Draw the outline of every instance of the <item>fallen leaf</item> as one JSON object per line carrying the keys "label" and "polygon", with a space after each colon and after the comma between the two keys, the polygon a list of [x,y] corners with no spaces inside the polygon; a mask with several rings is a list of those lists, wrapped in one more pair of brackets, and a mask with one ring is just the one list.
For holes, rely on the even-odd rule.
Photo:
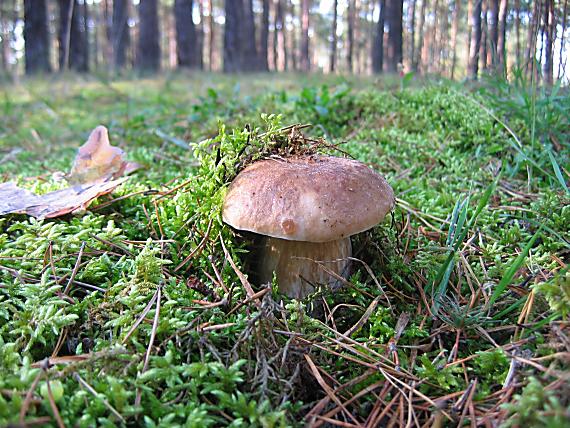
{"label": "fallen leaf", "polygon": [[103,126],[97,126],[91,133],[86,143],[82,146],[79,149],[70,173],[67,177],[69,184],[78,184],[92,182],[102,182],[122,176],[128,163],[124,160],[124,151],[117,147],[111,146],[109,139],[107,128]]}
{"label": "fallen leaf", "polygon": [[113,191],[118,186],[128,178],[120,176],[140,168],[139,164],[127,162],[124,158],[124,153],[121,149],[110,145],[107,129],[103,126],[98,126],[91,133],[86,143],[79,149],[70,173],[65,177],[72,186],[56,191],[40,195],[35,194],[10,182],[0,184],[0,215],[13,214],[26,214],[38,218],[54,218],[70,213],[76,213],[86,210],[89,205],[95,198]]}
{"label": "fallen leaf", "polygon": [[128,176],[118,179],[109,181],[102,183],[92,183],[74,186],[42,195],[37,195],[25,189],[20,188],[11,182],[0,184],[0,215],[13,214],[27,214],[37,218],[52,218],[61,216],[69,213],[78,212],[86,209],[93,199],[111,192],[120,184],[127,180]]}

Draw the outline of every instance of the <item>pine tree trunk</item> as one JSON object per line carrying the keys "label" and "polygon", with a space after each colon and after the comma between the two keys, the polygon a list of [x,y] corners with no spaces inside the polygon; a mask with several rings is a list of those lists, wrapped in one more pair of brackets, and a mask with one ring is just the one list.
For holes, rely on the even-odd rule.
{"label": "pine tree trunk", "polygon": [[544,41],[544,58],[545,58],[543,66],[543,78],[546,84],[551,85],[553,84],[553,49],[554,41],[556,37],[555,22],[554,0],[545,0],[544,15],[543,21],[544,21],[545,36]]}
{"label": "pine tree trunk", "polygon": [[[297,30],[294,25],[291,31],[290,31],[288,39],[289,41],[288,45],[289,58],[288,62],[290,70],[298,70],[300,61],[300,49],[297,42]],[[287,0],[290,8],[285,8],[285,17],[288,12],[291,17],[296,17],[295,6],[292,0]],[[287,32],[286,26],[284,31]],[[285,21],[287,21],[286,17]]]}
{"label": "pine tree trunk", "polygon": [[535,64],[535,59],[537,42],[538,28],[539,19],[540,13],[540,2],[535,0],[532,14],[530,18],[530,24],[528,27],[528,33],[526,55],[525,54],[526,62],[526,70],[527,74],[530,78],[534,78],[536,69]]}
{"label": "pine tree trunk", "polygon": [[559,62],[557,75],[559,79],[563,78],[561,73],[563,69],[563,64],[565,69],[567,59],[564,58],[564,54],[565,42],[564,44],[565,39],[565,35],[567,23],[567,5],[569,1],[565,0],[564,3],[562,18],[561,39],[560,45]]}
{"label": "pine tree trunk", "polygon": [[156,71],[160,69],[161,56],[159,28],[158,11],[158,0],[140,0],[139,9],[139,34],[136,63],[138,69],[145,71]]}
{"label": "pine tree trunk", "polygon": [[88,72],[88,45],[86,19],[86,3],[80,4],[75,0],[59,0],[59,12],[60,24],[58,33],[59,53],[59,66],[60,70],[64,70],[68,68],[81,72]]}
{"label": "pine tree trunk", "polygon": [[489,0],[488,11],[488,45],[489,45],[487,61],[487,67],[495,70],[497,66],[498,62],[497,50],[498,48],[498,35],[499,33],[498,28],[499,6],[499,0]]}
{"label": "pine tree trunk", "polygon": [[47,5],[46,0],[24,0],[24,29],[25,51],[25,68],[26,74],[31,74],[39,72],[50,72],[51,68],[49,60],[49,35],[47,9]]}
{"label": "pine tree trunk", "polygon": [[521,15],[520,4],[520,0],[515,0],[515,19],[516,53],[516,61],[517,67],[521,67],[521,46],[520,39],[521,41],[520,33]]}
{"label": "pine tree trunk", "polygon": [[508,6],[508,0],[501,0],[500,3],[499,14],[498,31],[497,54],[497,60],[498,70],[496,70],[506,76],[507,65],[506,37],[507,20]]}
{"label": "pine tree trunk", "polygon": [[453,12],[453,17],[451,35],[451,49],[452,53],[451,74],[450,76],[453,80],[455,76],[455,72],[457,61],[457,40],[459,21],[461,2],[461,0],[455,0],[455,4]]}
{"label": "pine tree trunk", "polygon": [[204,53],[205,35],[204,24],[205,20],[204,9],[204,0],[198,0],[198,7],[200,19],[199,25],[195,26],[196,33],[197,55],[197,68],[203,71],[204,67]]}
{"label": "pine tree trunk", "polygon": [[336,31],[337,33],[338,11],[338,0],[334,0],[333,5],[333,18],[331,34],[330,56],[329,65],[329,72],[334,74],[336,66],[336,58],[337,40],[337,36]]}
{"label": "pine tree trunk", "polygon": [[416,56],[414,59],[413,67],[413,71],[417,72],[421,66],[422,56],[422,51],[424,47],[424,36],[425,38],[424,32],[426,11],[427,1],[429,0],[422,0],[422,5],[420,11],[420,19],[418,27],[418,44],[416,52]]}
{"label": "pine tree trunk", "polygon": [[192,18],[193,0],[175,0],[174,7],[174,13],[176,33],[176,54],[178,67],[199,68],[198,52],[198,48],[195,25]]}
{"label": "pine tree trunk", "polygon": [[113,0],[113,8],[111,32],[111,37],[113,57],[113,65],[115,69],[123,68],[126,64],[126,58],[127,48],[129,44],[128,9],[130,1],[126,0]]}
{"label": "pine tree trunk", "polygon": [[468,77],[471,79],[476,80],[478,75],[479,53],[481,40],[481,22],[482,0],[474,0],[469,25],[471,29],[471,33],[468,68]]}
{"label": "pine tree trunk", "polygon": [[309,19],[310,21],[309,12],[309,0],[301,0],[301,33],[300,56],[300,69],[306,72],[310,70],[311,66],[310,62],[309,47]]}
{"label": "pine tree trunk", "polygon": [[384,47],[384,30],[386,11],[386,0],[379,0],[379,5],[380,9],[378,22],[374,39],[372,54],[372,61],[373,73],[378,74],[383,73]]}
{"label": "pine tree trunk", "polygon": [[277,54],[275,57],[276,70],[281,69],[279,70],[288,71],[288,62],[287,41],[285,23],[284,11],[284,7],[283,0],[277,0],[276,7],[276,40]]}
{"label": "pine tree trunk", "polygon": [[213,0],[208,0],[208,10],[209,14],[208,19],[209,36],[208,49],[208,67],[209,71],[213,71],[214,67],[215,35],[215,28],[213,16]]}
{"label": "pine tree trunk", "polygon": [[396,73],[398,70],[398,65],[402,62],[403,58],[402,46],[403,44],[402,34],[403,30],[402,20],[403,16],[403,0],[388,0],[387,15],[389,28],[388,35],[387,58],[387,71]]}
{"label": "pine tree trunk", "polygon": [[237,72],[241,70],[241,42],[240,37],[241,27],[243,20],[243,5],[241,1],[231,0],[225,0],[225,16],[224,39],[224,62],[223,66],[224,72]]}
{"label": "pine tree trunk", "polygon": [[269,71],[268,60],[268,50],[269,28],[269,11],[270,5],[269,0],[263,0],[262,22],[260,35],[259,54],[259,69],[262,71]]}
{"label": "pine tree trunk", "polygon": [[347,37],[347,64],[348,72],[352,74],[353,68],[353,60],[354,44],[355,6],[355,0],[348,0],[348,17],[347,21],[348,26]]}
{"label": "pine tree trunk", "polygon": [[255,21],[253,7],[253,0],[244,0],[244,19],[241,26],[242,33],[241,37],[242,59],[242,71],[254,71],[258,69],[258,55],[256,46],[255,25]]}
{"label": "pine tree trunk", "polygon": [[409,63],[410,69],[414,69],[415,47],[415,20],[416,6],[417,0],[412,0],[409,4],[408,15],[409,13],[410,21],[409,36],[410,40],[409,47]]}
{"label": "pine tree trunk", "polygon": [[488,50],[488,0],[483,0],[482,5],[481,31],[480,57],[481,65],[481,69],[487,71],[488,58],[487,60]]}

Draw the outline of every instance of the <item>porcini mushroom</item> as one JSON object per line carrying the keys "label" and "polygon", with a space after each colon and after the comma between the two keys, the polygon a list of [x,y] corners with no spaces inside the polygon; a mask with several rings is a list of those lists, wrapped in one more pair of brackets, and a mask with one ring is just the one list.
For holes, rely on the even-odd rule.
{"label": "porcini mushroom", "polygon": [[304,298],[313,291],[316,285],[334,286],[340,281],[334,274],[347,278],[351,245],[350,236],[366,230],[381,222],[394,205],[394,192],[384,178],[362,163],[354,160],[329,156],[312,155],[287,158],[271,158],[256,162],[242,170],[230,185],[223,204],[223,220],[232,227],[265,235],[259,256],[258,277],[263,283],[270,282],[275,271],[280,291],[293,298]]}

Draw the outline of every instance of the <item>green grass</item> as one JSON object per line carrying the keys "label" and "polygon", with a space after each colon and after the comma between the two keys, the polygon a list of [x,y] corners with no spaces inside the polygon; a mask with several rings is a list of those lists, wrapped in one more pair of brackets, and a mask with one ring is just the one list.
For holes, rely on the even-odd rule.
{"label": "green grass", "polygon": [[[568,194],[568,91],[531,91],[521,79],[510,85],[493,81],[472,91],[443,82],[410,82],[299,75],[239,76],[173,74],[154,79],[113,81],[75,76],[2,87],[0,129],[0,181],[11,180],[40,194],[63,186],[52,173],[69,170],[76,150],[98,123],[109,127],[111,141],[144,166],[110,196],[97,200],[86,214],[42,221],[16,215],[0,218],[0,425],[22,422],[87,426],[285,426],[324,421],[320,416],[353,424],[436,423],[441,416],[446,426],[490,420],[506,424],[562,425],[570,419],[568,397],[569,305],[570,198]],[[305,132],[328,140],[385,175],[398,196],[392,219],[353,239],[356,261],[350,287],[319,291],[325,307],[314,311],[311,301],[295,302],[280,296],[275,287],[257,299],[248,298],[240,271],[248,273],[247,241],[222,223],[219,211],[225,188],[242,164],[270,152],[274,141],[287,142],[281,127],[300,122],[314,125]],[[62,294],[73,276],[69,296]],[[254,293],[264,288],[252,282]]]}

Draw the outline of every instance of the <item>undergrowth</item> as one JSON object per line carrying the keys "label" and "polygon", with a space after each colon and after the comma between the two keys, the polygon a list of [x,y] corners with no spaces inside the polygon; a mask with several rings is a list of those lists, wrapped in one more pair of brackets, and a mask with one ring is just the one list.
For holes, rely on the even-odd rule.
{"label": "undergrowth", "polygon": [[[93,126],[102,123],[110,127],[111,139],[144,167],[110,197],[101,198],[82,216],[43,221],[16,215],[0,218],[0,425],[17,424],[96,426],[283,426],[336,424],[369,426],[502,423],[508,426],[562,426],[570,420],[568,396],[570,285],[568,269],[570,211],[568,183],[567,92],[526,92],[524,82],[490,84],[476,93],[435,82],[420,88],[380,91],[345,79],[306,83],[304,89],[287,77],[277,81],[215,79],[203,74],[191,80],[178,76],[146,81],[142,92],[140,82],[57,82],[50,88],[36,81],[5,91],[0,129],[0,177],[40,193],[61,187],[53,172],[69,169],[75,150]],[[355,265],[348,285],[334,292],[322,289],[312,300],[294,301],[279,294],[276,284],[257,284],[247,279],[249,238],[223,224],[220,211],[225,189],[242,167],[263,157],[308,152],[322,151],[358,158],[385,175],[397,194],[397,206],[388,221],[353,238]]]}

